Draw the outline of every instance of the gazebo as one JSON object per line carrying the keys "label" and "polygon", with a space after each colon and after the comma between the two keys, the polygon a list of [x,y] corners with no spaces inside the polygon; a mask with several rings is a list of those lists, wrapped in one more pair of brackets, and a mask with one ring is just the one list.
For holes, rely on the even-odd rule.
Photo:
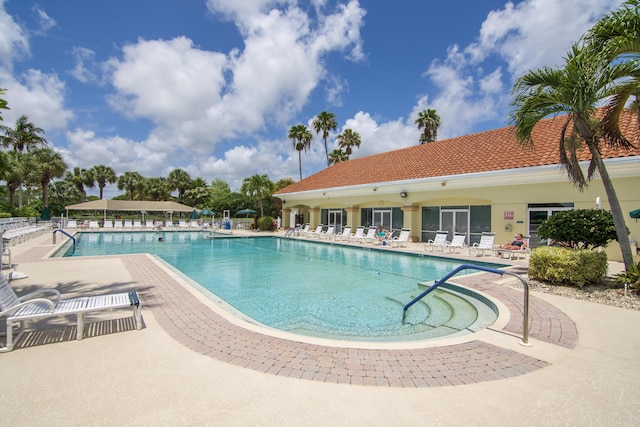
{"label": "gazebo", "polygon": [[88,202],[71,205],[65,207],[68,219],[70,210],[80,211],[85,210],[104,211],[104,220],[106,221],[107,211],[134,212],[163,212],[171,214],[174,212],[192,212],[195,208],[172,201],[142,201],[112,200],[101,199]]}

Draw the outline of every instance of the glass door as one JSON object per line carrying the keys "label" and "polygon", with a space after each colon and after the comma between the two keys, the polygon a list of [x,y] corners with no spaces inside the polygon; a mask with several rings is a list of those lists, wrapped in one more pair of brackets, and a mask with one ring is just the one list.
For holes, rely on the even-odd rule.
{"label": "glass door", "polygon": [[343,212],[340,208],[340,210],[329,210],[328,213],[328,225],[330,226],[334,226],[335,233],[337,234],[342,232],[342,224]]}
{"label": "glass door", "polygon": [[532,248],[548,244],[546,240],[541,238],[537,235],[537,230],[544,221],[555,213],[562,211],[570,210],[573,208],[567,207],[551,207],[547,208],[539,207],[534,208],[529,208],[528,217],[529,221],[528,228],[528,233],[530,237],[529,245]]}
{"label": "glass door", "polygon": [[375,227],[382,226],[386,230],[391,231],[392,227],[392,212],[390,209],[386,210],[381,210],[375,209],[373,212],[373,224]]}
{"label": "glass door", "polygon": [[440,226],[441,230],[448,232],[448,239],[450,242],[453,237],[454,233],[462,233],[466,234],[468,240],[469,222],[469,209],[452,209],[442,208],[441,211]]}

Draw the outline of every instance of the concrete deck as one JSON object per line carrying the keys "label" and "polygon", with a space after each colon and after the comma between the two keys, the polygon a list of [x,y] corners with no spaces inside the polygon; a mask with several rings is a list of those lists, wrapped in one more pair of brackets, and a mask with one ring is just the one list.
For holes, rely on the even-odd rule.
{"label": "concrete deck", "polygon": [[[395,425],[405,424],[452,425],[467,423],[474,425],[636,425],[640,417],[638,356],[640,352],[640,313],[546,294],[531,293],[530,348],[520,345],[522,330],[522,292],[499,284],[500,276],[479,274],[455,280],[499,301],[503,314],[492,328],[473,335],[434,342],[399,345],[385,344],[346,343],[298,337],[266,330],[233,317],[188,285],[182,277],[147,255],[72,259],[43,259],[54,247],[49,234],[11,248],[14,263],[30,277],[11,282],[19,295],[39,287],[56,287],[66,296],[138,289],[143,299],[144,330],[135,331],[129,310],[88,316],[84,340],[76,342],[74,322],[67,319],[43,321],[24,336],[12,353],[0,354],[0,372],[4,422],[19,425]],[[523,269],[519,260],[514,267]]]}

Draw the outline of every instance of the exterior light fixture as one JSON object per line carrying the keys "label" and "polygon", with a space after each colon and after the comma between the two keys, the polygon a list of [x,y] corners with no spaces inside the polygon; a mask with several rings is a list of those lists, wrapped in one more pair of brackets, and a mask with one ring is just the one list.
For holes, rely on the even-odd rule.
{"label": "exterior light fixture", "polygon": [[407,192],[403,192],[405,191],[401,192],[400,193],[400,197],[402,198],[406,198],[407,196]]}

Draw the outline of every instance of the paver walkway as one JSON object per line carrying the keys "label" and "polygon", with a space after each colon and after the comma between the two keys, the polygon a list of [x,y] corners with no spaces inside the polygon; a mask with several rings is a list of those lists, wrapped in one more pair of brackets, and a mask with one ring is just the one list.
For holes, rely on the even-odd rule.
{"label": "paver walkway", "polygon": [[[159,323],[173,338],[193,350],[228,363],[276,375],[327,382],[383,386],[417,387],[449,386],[502,379],[524,374],[548,366],[547,362],[507,349],[477,340],[465,343],[418,349],[395,350],[385,349],[361,349],[308,344],[265,335],[245,329],[229,322],[205,305],[145,255],[135,255],[122,258],[138,286],[144,289],[142,295],[147,309],[151,309]],[[531,298],[531,337],[571,348],[575,343],[575,325],[560,311],[543,301]],[[491,294],[505,303],[511,311],[512,319],[506,329],[518,334],[522,328],[522,291],[494,285],[488,287],[489,275],[478,275],[475,280],[467,279],[465,284]]]}

